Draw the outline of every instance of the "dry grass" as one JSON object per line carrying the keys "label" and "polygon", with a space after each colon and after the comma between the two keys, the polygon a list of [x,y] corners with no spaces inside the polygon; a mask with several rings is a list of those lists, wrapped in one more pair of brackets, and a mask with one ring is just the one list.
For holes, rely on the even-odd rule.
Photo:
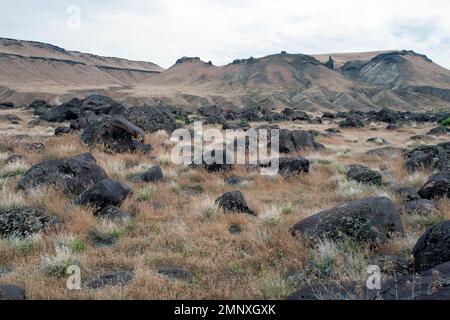
{"label": "dry grass", "polygon": [[[171,145],[168,135],[160,132],[148,135],[145,140],[153,145],[155,158],[142,154],[110,154],[98,148],[90,149],[81,143],[79,135],[45,138],[32,138],[26,141],[43,141],[47,148],[41,151],[27,151],[23,143],[16,143],[12,137],[3,136],[0,145],[0,207],[36,206],[62,218],[65,223],[60,231],[25,240],[10,239],[0,241],[0,266],[13,270],[0,277],[0,283],[16,283],[25,287],[29,298],[36,299],[222,299],[282,299],[297,287],[315,279],[318,271],[323,279],[363,281],[366,265],[375,252],[349,244],[341,245],[326,242],[314,249],[291,237],[289,230],[298,221],[319,211],[352,200],[374,195],[386,194],[400,205],[389,185],[370,187],[347,181],[344,174],[346,164],[360,163],[379,170],[392,172],[397,183],[419,187],[430,173],[422,172],[411,174],[405,171],[401,160],[368,158],[363,152],[378,146],[365,142],[367,138],[375,134],[388,140],[395,146],[404,146],[411,134],[423,133],[428,127],[416,127],[404,132],[393,133],[381,130],[374,133],[367,128],[360,131],[344,130],[343,137],[317,139],[327,145],[327,151],[301,154],[313,160],[311,173],[289,178],[261,176],[238,166],[231,173],[211,174],[203,170],[173,165],[170,160]],[[111,177],[127,183],[135,191],[121,208],[130,215],[130,220],[123,224],[102,221],[94,218],[91,209],[74,206],[69,198],[50,188],[44,188],[25,194],[16,191],[15,186],[21,174],[32,165],[44,160],[71,156],[90,151]],[[65,269],[72,263],[79,265],[85,280],[104,272],[115,270],[134,270],[136,277],[130,285],[93,291],[88,290],[72,291],[66,289]],[[257,217],[235,214],[226,214],[217,208],[213,201],[222,194],[237,189],[243,192],[249,204],[257,213]],[[406,255],[425,228],[410,217],[403,217],[407,236],[392,240],[382,248],[382,252]],[[133,181],[131,176],[159,163],[165,174],[165,180],[155,186]],[[156,270],[161,267],[183,267],[194,274],[193,282],[169,280],[157,274]],[[92,233],[116,238],[115,244],[108,247],[97,247],[92,241]],[[247,182],[239,186],[228,186],[223,180],[232,175],[244,176]],[[442,200],[437,205],[443,215],[439,218],[450,218],[449,200]],[[14,153],[26,155],[26,160],[11,164],[4,164],[7,157]],[[48,128],[38,127],[26,131],[49,132]],[[240,228],[241,232],[237,234],[230,233],[231,226]],[[325,129],[325,127],[305,125],[306,129]],[[287,274],[297,274],[292,282]]]}

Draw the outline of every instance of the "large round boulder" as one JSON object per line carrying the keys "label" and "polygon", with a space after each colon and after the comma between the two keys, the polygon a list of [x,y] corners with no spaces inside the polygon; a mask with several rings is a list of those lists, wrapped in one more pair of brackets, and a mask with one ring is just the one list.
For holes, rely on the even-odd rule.
{"label": "large round boulder", "polygon": [[414,257],[414,262],[415,270],[419,272],[426,270],[442,263],[450,261],[450,220],[448,220],[434,225],[423,234],[414,247],[412,253]]}
{"label": "large round boulder", "polygon": [[101,167],[96,164],[94,159],[91,154],[83,154],[75,157],[57,160],[50,160],[44,161],[30,168],[21,179],[18,184],[18,189],[26,190],[43,186],[54,186],[63,192],[71,194],[79,194],[89,187],[93,184],[107,178],[107,174]]}
{"label": "large round boulder", "polygon": [[118,181],[113,180],[109,179],[105,179],[93,185],[81,194],[76,201],[76,204],[81,205],[90,205],[100,210],[106,207],[111,206],[120,206],[132,191],[128,186]]}
{"label": "large round boulder", "polygon": [[347,175],[346,173],[347,179],[356,181],[360,183],[367,184],[377,185],[381,185],[382,179],[381,173],[377,171],[372,170],[365,166],[359,165],[350,165],[348,168]]}
{"label": "large round boulder", "polygon": [[341,206],[330,209],[320,212],[301,221],[292,228],[292,234],[295,236],[302,236],[309,239],[328,239],[336,241],[350,239],[361,243],[378,244],[384,242],[395,233],[402,233],[403,229],[399,213],[394,203],[389,199],[385,197],[373,197],[354,201]]}
{"label": "large round boulder", "polygon": [[419,194],[422,198],[429,199],[440,198],[445,197],[450,198],[450,171],[442,171],[430,177],[423,187],[419,190]]}
{"label": "large round boulder", "polygon": [[254,215],[254,212],[248,206],[245,198],[243,194],[239,191],[229,192],[224,194],[215,201],[216,204],[226,212],[239,212],[246,213]]}
{"label": "large round boulder", "polygon": [[322,150],[326,148],[323,145],[315,141],[315,140],[312,134],[306,131],[300,130],[291,130],[283,129],[279,131],[279,153],[289,153],[306,150]]}
{"label": "large round boulder", "polygon": [[93,123],[85,129],[82,135],[82,140],[87,144],[93,146],[98,145],[102,145],[111,150],[118,152],[134,151],[138,150],[145,151],[150,151],[151,147],[142,143],[145,137],[144,131],[121,116],[114,116],[114,117]]}
{"label": "large round boulder", "polygon": [[406,160],[405,164],[406,168],[410,171],[414,171],[422,169],[435,170],[435,169],[442,170],[448,167],[449,163],[448,156],[447,152],[443,148],[439,146],[429,145],[423,145],[417,147],[410,151],[406,153]]}

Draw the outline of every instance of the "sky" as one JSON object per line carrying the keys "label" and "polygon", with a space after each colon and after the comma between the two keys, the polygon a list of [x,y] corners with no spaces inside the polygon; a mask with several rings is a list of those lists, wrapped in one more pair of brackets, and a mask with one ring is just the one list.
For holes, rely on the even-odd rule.
{"label": "sky", "polygon": [[17,0],[0,0],[0,37],[39,41],[53,44],[67,49],[107,56],[113,56],[135,60],[151,61],[165,68],[170,67],[181,56],[195,56],[218,65],[226,64],[238,58],[258,57],[283,51],[308,54],[408,49],[424,54],[440,65],[450,69],[450,0],[380,0],[376,1],[354,0],[275,0],[130,0],[126,1],[112,0],[52,0],[29,1]]}

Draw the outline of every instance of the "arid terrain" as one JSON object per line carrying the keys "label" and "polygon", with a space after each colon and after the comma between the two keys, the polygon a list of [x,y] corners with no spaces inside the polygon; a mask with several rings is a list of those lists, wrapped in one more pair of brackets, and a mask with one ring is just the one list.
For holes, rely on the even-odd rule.
{"label": "arid terrain", "polygon": [[[450,71],[411,51],[397,51],[345,54],[309,55],[282,53],[266,57],[238,60],[221,67],[192,58],[183,58],[166,71],[155,64],[83,54],[36,42],[0,39],[0,299],[382,299],[387,300],[450,299]],[[205,129],[234,130],[239,140],[254,130],[270,130],[269,140],[258,140],[258,148],[274,146],[279,137],[279,149],[251,164],[209,163],[206,148],[197,163],[176,164],[172,153],[179,141],[172,136],[183,128],[197,146],[207,146],[194,139],[202,134],[194,129],[199,120]],[[280,159],[277,175],[262,175],[266,159]],[[250,155],[251,140],[239,150]],[[184,155],[183,160],[198,160],[194,155]],[[229,149],[234,143],[220,146]]]}
{"label": "arid terrain", "polygon": [[107,95],[115,99],[132,105],[153,104],[162,102],[192,110],[199,107],[216,104],[228,108],[239,108],[243,106],[273,108],[290,107],[312,112],[358,110],[375,110],[385,107],[401,110],[432,110],[450,106],[450,71],[436,64],[426,56],[410,51],[399,51],[313,55],[293,54],[284,52],[263,57],[253,57],[231,61],[228,65],[218,66],[194,57],[183,57],[167,70],[152,63],[105,57],[70,51],[49,44],[0,38],[0,101],[12,101],[17,104],[29,104],[38,97],[56,105],[75,97],[83,97],[94,93]]}

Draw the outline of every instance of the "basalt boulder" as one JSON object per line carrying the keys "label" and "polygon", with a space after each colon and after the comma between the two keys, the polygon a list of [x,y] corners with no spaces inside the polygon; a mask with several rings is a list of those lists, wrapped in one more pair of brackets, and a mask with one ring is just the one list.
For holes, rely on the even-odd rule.
{"label": "basalt boulder", "polygon": [[129,109],[124,115],[129,121],[146,132],[155,132],[159,130],[164,130],[169,133],[171,133],[179,127],[174,116],[165,108],[161,106],[154,106],[146,105],[142,107],[134,107]]}
{"label": "basalt boulder", "polygon": [[[278,160],[278,173],[283,176],[286,177],[300,174],[301,173],[309,173],[310,163],[308,159],[300,157],[279,157]],[[259,166],[264,167],[273,166],[277,163],[273,160],[268,164],[262,164]]]}
{"label": "basalt boulder", "polygon": [[405,164],[406,168],[410,171],[414,171],[422,169],[435,170],[435,169],[442,170],[449,168],[450,164],[448,154],[445,149],[439,146],[431,145],[423,145],[417,147],[410,151],[406,153],[406,159]]}
{"label": "basalt boulder", "polygon": [[315,141],[315,140],[312,134],[306,131],[300,130],[295,130],[291,131],[289,130],[283,129],[279,131],[279,149],[280,153],[289,153],[306,150],[322,150],[326,148],[323,145]]}
{"label": "basalt boulder", "polygon": [[252,215],[256,214],[248,206],[245,198],[243,194],[239,191],[229,192],[224,194],[214,202],[222,209],[227,212],[247,213]]}
{"label": "basalt boulder", "polygon": [[75,203],[79,205],[89,205],[95,208],[100,210],[109,206],[115,206],[119,207],[132,191],[128,186],[118,181],[113,180],[109,179],[105,179],[100,181],[93,185],[82,193],[78,198]]}
{"label": "basalt boulder", "polygon": [[152,167],[137,175],[134,179],[138,181],[148,182],[155,183],[160,181],[164,179],[163,173],[160,166],[158,165]]}
{"label": "basalt boulder", "polygon": [[414,266],[416,271],[420,272],[446,262],[450,261],[450,220],[449,220],[436,224],[426,231],[417,242],[412,251],[414,258]]}
{"label": "basalt boulder", "polygon": [[111,150],[116,152],[139,151],[149,152],[151,150],[151,146],[142,143],[145,137],[144,131],[121,116],[116,116],[104,121],[95,122],[84,130],[82,137],[83,142],[91,146],[102,145]]}
{"label": "basalt boulder", "polygon": [[26,300],[25,290],[22,288],[18,286],[14,285],[0,285],[0,300],[7,301],[15,301]]}
{"label": "basalt boulder", "polygon": [[75,157],[57,160],[47,160],[35,165],[28,170],[21,179],[18,184],[18,188],[22,190],[27,190],[38,187],[45,186],[54,186],[63,192],[75,195],[79,194],[95,183],[107,178],[107,174],[101,167],[96,164],[94,159],[91,154],[83,154]]}
{"label": "basalt boulder", "polygon": [[430,177],[423,187],[419,190],[419,194],[422,198],[429,199],[440,198],[445,197],[450,198],[450,171],[442,171]]}
{"label": "basalt boulder", "polygon": [[347,174],[347,179],[356,181],[360,183],[367,184],[377,185],[381,185],[382,179],[381,173],[377,171],[369,169],[368,167],[360,165],[350,165],[348,168]]}
{"label": "basalt boulder", "polygon": [[22,207],[24,208],[4,209],[0,209],[0,238],[8,238],[13,237],[24,238],[49,229],[58,225],[62,222],[58,217],[49,214],[40,209],[28,207]]}
{"label": "basalt boulder", "polygon": [[403,229],[399,213],[394,203],[389,199],[385,197],[374,197],[351,202],[338,207],[326,210],[318,213],[301,221],[292,228],[292,234],[295,236],[302,236],[308,239],[330,239],[336,241],[350,239],[361,243],[376,244],[383,243],[395,233],[402,233]]}

